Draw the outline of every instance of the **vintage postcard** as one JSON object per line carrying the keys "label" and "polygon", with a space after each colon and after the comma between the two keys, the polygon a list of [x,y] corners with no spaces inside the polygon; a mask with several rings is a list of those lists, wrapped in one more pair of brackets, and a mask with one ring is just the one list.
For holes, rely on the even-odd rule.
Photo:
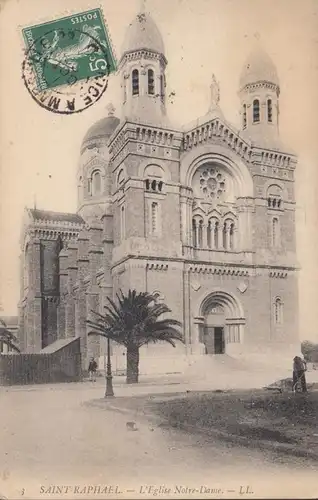
{"label": "vintage postcard", "polygon": [[318,498],[318,339],[316,315],[317,280],[318,92],[318,0],[1,0],[0,5],[0,180],[0,399],[0,499],[12,500],[195,499]]}

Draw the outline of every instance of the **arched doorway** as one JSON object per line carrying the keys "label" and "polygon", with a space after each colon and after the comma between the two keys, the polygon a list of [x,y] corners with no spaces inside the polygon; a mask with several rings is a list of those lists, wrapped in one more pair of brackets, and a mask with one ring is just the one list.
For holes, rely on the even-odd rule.
{"label": "arched doorway", "polygon": [[200,314],[203,321],[201,325],[201,342],[205,345],[205,354],[223,354],[227,352],[228,348],[228,344],[233,344],[242,343],[243,337],[243,330],[245,322],[244,315],[241,307],[237,300],[230,294],[223,292],[213,292],[206,297],[202,303]]}

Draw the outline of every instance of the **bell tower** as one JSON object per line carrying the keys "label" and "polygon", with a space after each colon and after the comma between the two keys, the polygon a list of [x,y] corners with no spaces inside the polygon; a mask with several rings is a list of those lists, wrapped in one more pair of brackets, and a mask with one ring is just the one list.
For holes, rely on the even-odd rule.
{"label": "bell tower", "polygon": [[165,123],[166,110],[165,105],[165,70],[167,63],[164,53],[164,43],[160,32],[157,26],[149,14],[145,12],[144,2],[140,11],[128,28],[125,39],[122,51],[122,56],[119,65],[121,78],[123,118],[135,121],[139,121],[147,123],[155,123],[157,126]]}
{"label": "bell tower", "polygon": [[244,134],[254,141],[262,144],[266,142],[268,146],[274,146],[279,134],[279,96],[280,92],[279,83],[276,67],[266,52],[258,46],[250,55],[245,63],[241,74],[240,83],[239,95],[241,102],[241,128]]}

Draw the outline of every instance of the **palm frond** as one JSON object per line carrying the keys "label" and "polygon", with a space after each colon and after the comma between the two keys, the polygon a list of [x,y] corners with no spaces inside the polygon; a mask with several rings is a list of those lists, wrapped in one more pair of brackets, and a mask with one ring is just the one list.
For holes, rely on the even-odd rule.
{"label": "palm frond", "polygon": [[106,313],[102,314],[98,312],[92,311],[93,316],[86,322],[90,330],[88,335],[99,335],[113,340],[126,346],[133,345],[137,347],[151,342],[166,341],[175,347],[175,341],[184,342],[182,334],[179,330],[182,326],[181,322],[175,319],[169,318],[159,319],[163,314],[167,314],[171,312],[170,308],[165,304],[155,304],[153,295],[146,292],[139,293],[134,289],[130,289],[125,295],[121,289],[116,295],[116,301],[108,297],[108,304],[104,307]]}

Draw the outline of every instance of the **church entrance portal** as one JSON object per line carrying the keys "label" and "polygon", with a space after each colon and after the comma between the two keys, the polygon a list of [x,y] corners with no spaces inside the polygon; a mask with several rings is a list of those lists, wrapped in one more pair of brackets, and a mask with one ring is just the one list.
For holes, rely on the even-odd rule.
{"label": "church entrance portal", "polygon": [[217,292],[213,292],[204,299],[201,305],[200,312],[201,323],[199,332],[200,342],[204,344],[206,355],[217,355],[226,353],[228,349],[233,350],[233,344],[237,344],[242,342],[242,338],[243,326],[245,322],[240,305],[235,298],[224,292],[221,291]]}
{"label": "church entrance portal", "polygon": [[224,309],[222,305],[215,302],[211,302],[205,313],[204,334],[204,341],[206,352],[206,354],[223,354],[225,351],[225,340],[224,336],[225,324],[225,313]]}

